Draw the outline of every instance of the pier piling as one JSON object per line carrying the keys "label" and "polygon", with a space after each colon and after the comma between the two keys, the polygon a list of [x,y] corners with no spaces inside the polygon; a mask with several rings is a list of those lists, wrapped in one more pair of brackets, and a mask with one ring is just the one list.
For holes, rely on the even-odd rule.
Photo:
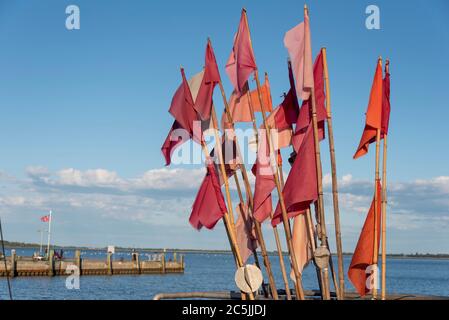
{"label": "pier piling", "polygon": [[110,252],[108,252],[107,257],[107,263],[108,271],[108,275],[112,275],[113,274],[112,261],[112,253]]}
{"label": "pier piling", "polygon": [[[16,252],[13,248],[13,250],[11,250],[11,262],[10,273],[10,277],[14,277],[16,276],[17,266],[17,259]],[[5,274],[7,274],[7,270],[5,270]],[[6,253],[5,254],[6,256]],[[5,258],[6,260],[6,257]]]}

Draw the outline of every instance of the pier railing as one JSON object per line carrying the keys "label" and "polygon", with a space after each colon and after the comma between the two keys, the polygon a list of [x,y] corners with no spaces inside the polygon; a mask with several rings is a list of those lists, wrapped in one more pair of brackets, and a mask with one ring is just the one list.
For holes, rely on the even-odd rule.
{"label": "pier railing", "polygon": [[106,259],[99,259],[83,258],[80,251],[76,249],[74,258],[65,258],[59,259],[55,257],[52,249],[47,260],[38,260],[32,257],[17,256],[13,250],[11,256],[6,257],[6,271],[3,261],[0,265],[0,277],[8,276],[12,277],[21,276],[61,276],[70,274],[76,271],[81,275],[114,275],[137,274],[163,274],[184,273],[185,264],[183,255],[178,259],[177,254],[173,252],[173,259],[166,260],[166,253],[158,254],[158,259],[152,260],[143,260],[138,252],[132,252],[130,261],[123,258],[114,259],[114,255],[110,253],[107,254]]}

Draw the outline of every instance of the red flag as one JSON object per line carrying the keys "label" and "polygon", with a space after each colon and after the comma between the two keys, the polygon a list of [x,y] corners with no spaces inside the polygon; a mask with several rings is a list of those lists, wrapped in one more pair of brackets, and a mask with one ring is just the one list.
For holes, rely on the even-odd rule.
{"label": "red flag", "polygon": [[352,158],[356,159],[366,154],[368,151],[370,143],[375,142],[377,130],[382,128],[382,116],[383,84],[381,63],[379,59],[377,66],[371,90],[369,103],[366,115],[366,122],[364,130],[358,147],[356,152]]}
{"label": "red flag", "polygon": [[[317,113],[317,118],[319,133],[319,139],[323,140],[325,136],[325,132],[324,128],[325,124],[324,122],[327,118],[327,111],[325,107],[325,100],[323,64],[322,53],[320,52],[316,58],[313,66],[315,90],[315,98]],[[303,101],[296,124],[295,133],[292,140],[295,151],[298,152],[300,146],[304,138],[304,135],[312,119],[312,102],[310,98],[307,100]]]}
{"label": "red flag", "polygon": [[238,218],[235,225],[237,242],[239,249],[244,265],[245,264],[250,255],[257,249],[257,242],[255,234],[254,226],[254,222],[252,218],[248,212],[248,206],[241,203],[240,202],[235,211],[238,213]]}
{"label": "red flag", "polygon": [[[359,238],[348,272],[348,277],[360,295],[365,296],[370,290],[366,287],[366,283],[369,276],[366,272],[368,267],[373,264],[374,246],[374,225],[375,221],[374,202],[374,198],[372,203]],[[381,226],[381,184],[378,179],[377,183],[377,252],[379,247],[379,243]]]}
{"label": "red flag", "polygon": [[276,112],[275,117],[275,125],[278,130],[280,130],[288,128],[292,128],[292,125],[295,124],[299,115],[299,110],[296,97],[292,88],[290,89],[282,102],[279,107],[279,111]]}
{"label": "red flag", "polygon": [[259,142],[256,162],[252,169],[253,174],[256,176],[255,182],[254,201],[254,218],[261,223],[270,216],[272,209],[272,203],[271,194],[276,185],[274,177],[274,171],[271,166],[269,146],[268,147],[266,131],[262,131],[259,135]]}
{"label": "red flag", "polygon": [[[223,160],[224,161],[226,174],[228,178],[232,176],[236,170],[240,169],[240,164],[242,163],[242,159],[238,156],[236,140],[231,137],[227,135],[222,135],[222,143],[221,148]],[[220,160],[217,153],[215,155],[216,145],[210,153],[211,158],[212,158],[215,165],[216,170],[219,174],[219,178],[220,186],[224,184],[223,176],[220,169],[219,170]]]}
{"label": "red flag", "polygon": [[182,144],[190,139],[190,137],[177,121],[175,120],[161,148],[164,157],[166,162],[166,166],[171,165],[171,158],[172,154],[176,148]]}
{"label": "red flag", "polygon": [[210,118],[210,116],[212,105],[212,98],[214,89],[216,84],[220,82],[220,76],[213,49],[209,40],[206,48],[205,59],[205,63],[204,76],[197,96],[195,102],[195,109],[203,120],[206,120]]}
{"label": "red flag", "polygon": [[43,222],[49,222],[50,218],[50,216],[48,215],[44,216],[43,216],[39,219]]}
{"label": "red flag", "polygon": [[[187,81],[185,77],[184,71],[185,70],[181,69],[182,79],[182,83],[176,92],[173,98],[169,111],[182,128],[188,131],[192,137],[194,133],[194,123],[200,120],[198,115],[194,108],[194,101]],[[196,141],[201,141],[201,137],[194,137]]]}
{"label": "red flag", "polygon": [[[192,120],[192,128],[185,127],[176,120],[174,122],[161,148],[162,153],[165,159],[167,166],[171,164],[171,156],[175,149],[185,142],[192,138],[194,131],[199,133],[205,130],[210,125],[206,121],[200,122],[193,122],[201,120],[196,115],[197,119]],[[197,96],[204,77],[204,71],[201,71],[187,81],[193,101]],[[190,104],[183,105],[183,98],[179,97],[184,93],[188,95],[188,92],[184,92],[184,82],[183,82],[177,90],[172,100],[172,107],[175,101],[175,105],[174,108],[176,112],[178,108],[188,107],[186,108],[191,108]],[[194,114],[188,111],[188,116],[193,119]],[[199,142],[201,138],[195,136],[193,140]],[[184,81],[184,75],[182,71],[183,79]],[[198,124],[198,128],[194,127]],[[195,114],[196,111],[192,110]]]}
{"label": "red flag", "polygon": [[209,229],[213,229],[216,224],[223,216],[227,211],[224,199],[221,190],[214,164],[211,162],[207,164],[207,173],[201,185],[193,205],[189,221],[190,223],[195,229],[200,230],[203,226]]}
{"label": "red flag", "polygon": [[385,77],[383,81],[383,89],[382,110],[382,139],[384,134],[388,134],[389,124],[390,114],[391,110],[390,99],[390,74],[386,71]]}
{"label": "red flag", "polygon": [[252,72],[256,70],[257,68],[251,42],[246,13],[246,9],[243,9],[241,15],[239,27],[234,39],[234,43],[232,51],[226,65],[226,71],[235,89],[238,93],[242,93],[244,86]]}
{"label": "red flag", "polygon": [[[283,190],[284,201],[288,215],[290,218],[295,216],[308,208],[310,204],[318,199],[317,186],[317,178],[315,150],[313,131],[313,127],[309,126],[305,134],[304,141],[301,145],[297,156],[291,169]],[[282,222],[282,213],[279,202],[272,220],[272,225],[274,226]]]}

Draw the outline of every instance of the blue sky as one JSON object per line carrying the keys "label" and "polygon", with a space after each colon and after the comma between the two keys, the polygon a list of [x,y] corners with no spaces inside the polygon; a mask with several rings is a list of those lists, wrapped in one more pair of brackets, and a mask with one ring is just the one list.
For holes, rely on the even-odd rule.
{"label": "blue sky", "polygon": [[[242,8],[247,7],[257,63],[260,70],[269,72],[274,103],[288,87],[286,64],[287,53],[283,45],[283,34],[302,20],[303,2],[293,1],[121,1],[0,1],[0,209],[7,239],[38,242],[39,216],[52,207],[55,211],[55,241],[62,244],[105,245],[113,242],[117,245],[226,248],[225,236],[221,226],[214,232],[195,232],[188,224],[189,209],[203,172],[201,168],[175,167],[164,170],[160,147],[172,122],[167,110],[173,94],[180,81],[179,67],[183,64],[189,77],[202,68],[206,38],[211,36],[227,94],[232,90],[223,68],[230,51]],[[389,239],[391,251],[413,252],[417,251],[448,252],[449,196],[448,143],[446,137],[446,120],[449,116],[447,83],[449,44],[449,3],[434,1],[309,1],[314,55],[323,46],[327,46],[339,177],[344,180],[342,198],[345,251],[352,251],[370,200],[369,188],[374,172],[373,154],[356,161],[352,160],[364,123],[364,116],[376,60],[379,55],[391,59],[392,107],[388,165],[392,196]],[[78,5],[81,12],[81,30],[68,31],[65,27],[65,8],[72,3]],[[380,7],[381,30],[365,29],[365,9],[370,3]],[[329,173],[329,159],[323,157],[324,174]],[[223,107],[217,95],[217,108]]]}

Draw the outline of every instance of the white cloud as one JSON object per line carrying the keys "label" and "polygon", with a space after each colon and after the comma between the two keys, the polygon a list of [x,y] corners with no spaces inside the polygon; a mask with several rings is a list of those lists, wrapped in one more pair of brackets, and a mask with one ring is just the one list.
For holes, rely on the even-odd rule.
{"label": "white cloud", "polygon": [[[125,224],[135,222],[143,225],[167,228],[174,226],[190,230],[188,219],[196,192],[205,174],[204,168],[193,169],[167,168],[148,170],[140,176],[132,178],[121,177],[118,173],[104,169],[78,170],[70,167],[52,173],[45,167],[28,167],[27,178],[20,180],[3,173],[0,176],[4,192],[0,196],[0,212],[19,221],[21,212],[26,217],[30,214],[34,215],[52,209],[59,213],[86,214],[100,221],[110,219]],[[423,228],[436,234],[449,227],[449,177],[443,176],[429,179],[424,179],[408,182],[390,182],[388,186],[388,227],[396,232],[418,231]],[[339,179],[339,199],[344,235],[355,241],[365,218],[373,197],[374,185],[372,181],[358,180],[348,173]],[[329,216],[327,220],[331,231],[333,222],[332,217],[331,177],[328,173],[324,178],[324,186],[326,211]],[[237,201],[234,179],[230,179],[230,185],[233,190],[234,205]],[[254,181],[252,173],[248,172],[252,185]],[[239,174],[242,190],[245,189]]]}

